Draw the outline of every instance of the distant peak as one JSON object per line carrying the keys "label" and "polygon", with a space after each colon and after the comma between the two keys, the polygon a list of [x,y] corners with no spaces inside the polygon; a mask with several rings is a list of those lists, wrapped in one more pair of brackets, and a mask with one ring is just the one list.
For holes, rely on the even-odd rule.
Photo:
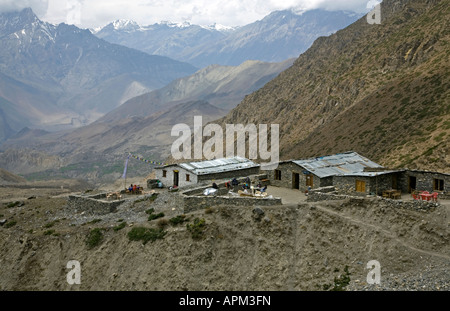
{"label": "distant peak", "polygon": [[135,30],[140,28],[140,27],[137,22],[130,20],[120,19],[111,23],[114,29],[117,30]]}
{"label": "distant peak", "polygon": [[181,23],[177,23],[169,21],[162,21],[158,24],[163,25],[165,25],[169,27],[176,28],[186,28],[192,26],[190,22],[186,21],[185,21]]}

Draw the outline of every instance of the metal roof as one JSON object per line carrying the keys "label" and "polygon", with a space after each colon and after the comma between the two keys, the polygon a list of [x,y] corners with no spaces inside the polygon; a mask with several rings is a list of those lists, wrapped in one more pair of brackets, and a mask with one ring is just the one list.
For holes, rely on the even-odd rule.
{"label": "metal roof", "polygon": [[196,175],[203,175],[234,171],[251,168],[259,167],[259,165],[245,158],[239,157],[234,157],[230,158],[224,158],[212,160],[197,162],[184,163],[180,163],[179,166],[191,172]]}
{"label": "metal roof", "polygon": [[[306,170],[319,177],[322,178],[333,176],[340,176],[362,174],[366,174],[364,171],[365,168],[382,168],[382,166],[362,156],[355,152],[348,152],[339,154],[303,160],[291,161],[300,166]],[[372,176],[376,173],[367,173],[368,175]],[[378,172],[379,175],[381,172]]]}

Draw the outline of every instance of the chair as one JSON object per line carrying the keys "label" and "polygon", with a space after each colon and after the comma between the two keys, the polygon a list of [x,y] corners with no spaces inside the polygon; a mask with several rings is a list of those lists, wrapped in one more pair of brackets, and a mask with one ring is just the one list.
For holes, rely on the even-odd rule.
{"label": "chair", "polygon": [[433,192],[432,195],[432,200],[435,202],[439,201],[438,200],[438,193],[437,192]]}
{"label": "chair", "polygon": [[419,196],[414,193],[412,193],[412,196],[414,200],[420,200],[420,196]]}

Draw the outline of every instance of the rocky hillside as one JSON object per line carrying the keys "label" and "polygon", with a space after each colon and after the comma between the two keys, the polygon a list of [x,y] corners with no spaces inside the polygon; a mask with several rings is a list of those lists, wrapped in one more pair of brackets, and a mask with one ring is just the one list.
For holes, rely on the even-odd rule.
{"label": "rocky hillside", "polygon": [[277,63],[269,63],[257,61],[247,61],[238,66],[228,66],[212,65],[200,70],[194,74],[177,80],[160,89],[136,97],[129,100],[119,107],[115,109],[98,120],[98,122],[111,122],[134,116],[147,116],[159,111],[181,103],[203,100],[217,107],[228,111],[235,107],[248,95],[262,87],[280,73],[292,65],[294,59],[290,59],[283,62]]}
{"label": "rocky hillside", "polygon": [[24,178],[11,173],[1,168],[0,169],[0,185],[8,184],[12,184],[23,183],[27,181]]}
{"label": "rocky hillside", "polygon": [[[7,221],[0,228],[0,249],[9,250],[0,252],[0,290],[35,290],[91,291],[96,290],[183,291],[324,291],[339,285],[342,290],[390,290],[449,291],[449,256],[448,207],[442,206],[427,212],[399,208],[379,200],[350,200],[316,203],[306,203],[260,208],[254,213],[255,207],[215,206],[182,216],[179,197],[163,190],[155,200],[123,204],[117,212],[103,216],[77,212],[67,206],[66,198],[54,195],[63,191],[54,189],[52,197],[45,196],[43,191],[33,199],[24,200],[17,206],[7,201],[0,205],[0,220]],[[80,261],[81,268],[81,285],[67,284],[67,263],[72,260]],[[377,260],[381,266],[381,282],[380,286],[367,284],[367,262]],[[152,207],[155,214],[163,213],[165,217],[150,221],[147,212]],[[205,222],[201,225],[194,226],[196,218]],[[148,242],[138,239],[146,237],[141,232],[147,232]],[[197,230],[188,230],[186,225]]]}
{"label": "rocky hillside", "polygon": [[354,150],[386,166],[404,166],[415,168],[448,170],[450,166],[450,99],[449,36],[450,4],[448,0],[420,1],[416,0],[402,1],[385,0],[381,6],[382,23],[371,25],[364,18],[331,36],[319,38],[308,51],[301,55],[292,66],[261,89],[246,97],[243,102],[223,119],[222,123],[280,124],[280,138],[281,158],[301,158]]}

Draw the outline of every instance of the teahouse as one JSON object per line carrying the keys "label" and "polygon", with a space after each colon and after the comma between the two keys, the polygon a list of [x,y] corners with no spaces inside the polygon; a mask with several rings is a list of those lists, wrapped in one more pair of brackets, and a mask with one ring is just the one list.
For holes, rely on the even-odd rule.
{"label": "teahouse", "polygon": [[259,174],[260,169],[260,165],[253,162],[245,158],[239,157],[233,157],[231,158],[224,158],[212,160],[186,163],[173,164],[155,168],[156,178],[162,182],[167,187],[171,186],[182,187],[193,186],[201,182],[214,180],[229,179],[236,177],[244,177]]}

